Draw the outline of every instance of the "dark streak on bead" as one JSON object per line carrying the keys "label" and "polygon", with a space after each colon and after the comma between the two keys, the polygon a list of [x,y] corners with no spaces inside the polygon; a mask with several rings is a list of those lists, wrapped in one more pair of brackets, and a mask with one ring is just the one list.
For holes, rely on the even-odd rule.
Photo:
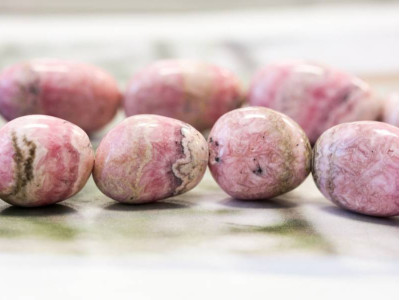
{"label": "dark streak on bead", "polygon": [[[327,192],[333,201],[337,201],[335,194],[335,187],[334,180],[335,174],[334,174],[336,170],[334,162],[335,157],[336,147],[332,148],[334,149],[330,149],[331,152],[327,155],[328,164],[329,166],[327,174],[327,178],[326,187]],[[337,129],[334,128],[331,131],[331,135],[330,137],[333,141]],[[335,146],[337,145],[333,145],[331,146]]]}
{"label": "dark streak on bead", "polygon": [[263,172],[263,171],[260,165],[258,163],[257,169],[253,170],[253,173],[256,175],[260,176]]}
{"label": "dark streak on bead", "polygon": [[32,83],[32,84],[28,86],[28,92],[31,94],[36,96],[39,95],[39,87],[38,87],[36,82]]}
{"label": "dark streak on bead", "polygon": [[174,173],[172,168],[174,163],[172,162],[171,164],[170,171],[167,172],[168,175],[170,175],[171,181],[172,191],[170,195],[168,196],[171,196],[175,195],[175,189],[181,185],[183,181],[182,180],[181,178],[177,177]]}
{"label": "dark streak on bead", "polygon": [[311,153],[311,164],[310,162],[312,176],[317,187],[320,188],[319,179],[317,172],[317,164],[316,166],[317,161],[318,151],[317,153],[319,142],[317,142],[314,147],[314,148]]}
{"label": "dark streak on bead", "polygon": [[[171,196],[176,195],[182,193],[186,191],[186,186],[183,187],[180,192],[176,192],[176,189],[181,186],[183,182],[182,179],[176,176],[172,170],[175,179],[176,178],[174,184],[174,188]],[[185,136],[182,130],[184,128],[179,128],[179,133],[181,137],[180,144],[180,152],[178,157],[185,157],[183,142]],[[190,161],[193,157],[192,152],[189,144],[188,142],[187,148],[189,155]],[[177,167],[176,168],[181,175],[181,167],[186,165],[189,163],[184,163],[177,165]],[[196,169],[194,165],[192,165],[192,169]],[[190,183],[190,180],[186,183],[186,185]],[[189,179],[192,179],[190,178],[191,172],[189,175]],[[172,169],[172,164],[171,166],[171,171]],[[177,180],[176,179],[179,179],[179,181]],[[186,175],[188,174],[183,174]]]}
{"label": "dark streak on bead", "polygon": [[[175,162],[176,161],[172,161],[170,165],[169,172],[168,170],[167,174],[170,175],[171,181],[170,181],[172,193],[168,196],[173,196],[175,193],[175,189],[181,185],[183,181],[182,180],[182,179],[176,176],[173,171],[173,166]],[[177,157],[176,159],[182,158],[184,155],[184,148],[182,144],[183,135],[181,131],[181,129],[178,129],[179,133],[176,134],[177,136],[178,134],[181,140],[180,141],[176,140],[175,141]]]}
{"label": "dark streak on bead", "polygon": [[282,171],[279,175],[279,180],[280,184],[276,186],[274,193],[277,195],[290,191],[293,187],[293,182],[294,178],[292,172],[292,166],[295,159],[293,151],[293,147],[291,135],[286,131],[287,125],[280,116],[271,115],[271,124],[274,126],[275,130],[281,134],[281,141],[283,148],[282,154],[285,158],[285,160]]}
{"label": "dark streak on bead", "polygon": [[256,162],[256,166],[254,170],[252,170],[252,173],[258,176],[261,176],[263,173],[263,169],[262,169],[260,164],[259,163],[256,158],[253,158],[253,161]]}
{"label": "dark streak on bead", "polygon": [[26,178],[28,182],[32,180],[34,176],[33,171],[33,163],[35,156],[36,149],[36,145],[31,141],[29,141],[24,135],[23,140],[23,141],[26,147],[28,147],[28,156],[25,161],[24,164],[24,169]]}
{"label": "dark streak on bead", "polygon": [[40,84],[39,75],[29,67],[24,74],[24,77],[21,82],[18,83],[19,92],[16,100],[31,103],[30,112],[36,114],[42,112],[35,106],[39,100],[40,90]]}
{"label": "dark streak on bead", "polygon": [[218,162],[220,162],[220,158],[219,157],[215,157],[215,161]]}
{"label": "dark streak on bead", "polygon": [[348,87],[342,91],[341,92],[338,96],[339,102],[339,103],[343,103],[349,100],[352,93],[353,92],[353,88],[351,87],[352,86]]}
{"label": "dark streak on bead", "polygon": [[28,140],[25,135],[23,138],[23,143],[28,149],[27,157],[26,158],[21,148],[19,147],[16,134],[12,131],[12,142],[15,153],[13,159],[16,165],[16,182],[10,194],[11,195],[16,195],[20,193],[25,194],[25,188],[28,183],[34,178],[33,168],[33,164],[35,157],[36,150],[36,146],[33,142]]}
{"label": "dark streak on bead", "polygon": [[333,182],[334,178],[333,169],[334,168],[333,163],[333,153],[330,153],[328,156],[328,161],[329,167],[327,179],[327,185],[326,187],[329,194],[332,198],[335,198],[334,195],[335,186]]}

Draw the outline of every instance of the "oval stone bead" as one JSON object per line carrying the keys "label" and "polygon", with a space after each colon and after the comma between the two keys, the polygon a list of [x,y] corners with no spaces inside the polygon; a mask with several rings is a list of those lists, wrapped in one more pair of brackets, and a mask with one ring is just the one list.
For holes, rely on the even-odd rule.
{"label": "oval stone bead", "polygon": [[243,99],[241,85],[238,78],[234,74],[223,68],[203,62],[184,60],[166,60],[154,63],[137,73],[130,82],[127,88],[124,99],[124,106],[127,117],[138,114],[157,114],[181,120],[190,124],[200,131],[211,128],[218,118],[225,113],[240,106]]}
{"label": "oval stone bead", "polygon": [[27,207],[41,206],[55,203],[66,199],[81,191],[91,174],[94,161],[94,155],[90,141],[86,133],[76,125],[55,117],[39,115],[33,115],[17,118],[3,126],[0,130],[0,198],[9,203],[15,205]]}
{"label": "oval stone bead", "polygon": [[222,189],[232,197],[240,199],[261,199],[274,197],[287,192],[297,187],[306,178],[310,171],[311,148],[307,137],[301,128],[290,118],[273,110],[261,107],[249,107],[234,110],[222,116],[212,128],[208,140],[210,152],[209,165],[212,175]]}
{"label": "oval stone bead", "polygon": [[373,96],[370,88],[365,82],[354,76],[327,66],[314,63],[298,61],[280,62],[268,65],[257,73],[253,79],[248,92],[248,100],[250,105],[263,106],[279,111],[289,116],[301,126],[313,144],[322,133],[329,128],[340,123],[362,120],[376,120],[379,116],[379,101]]}
{"label": "oval stone bead", "polygon": [[184,193],[192,189],[199,183],[205,172],[208,160],[208,150],[207,143],[203,136],[190,125],[174,119],[155,115],[140,115],[127,118],[115,127],[103,138],[96,152],[93,176],[98,187],[104,194],[117,201],[125,203],[142,203],[151,202]]}
{"label": "oval stone bead", "polygon": [[116,82],[109,74],[95,66],[77,62],[58,60],[43,59],[20,63],[6,68],[0,75],[0,113],[7,121],[24,115],[35,114],[50,115],[64,119],[77,125],[89,133],[101,128],[113,119],[120,104],[121,95]]}
{"label": "oval stone bead", "polygon": [[312,172],[316,184],[324,196],[339,206],[348,210],[372,216],[393,216],[398,215],[399,209],[399,128],[384,123],[371,121],[361,121],[338,125],[326,131],[318,140],[313,151],[313,163]]}

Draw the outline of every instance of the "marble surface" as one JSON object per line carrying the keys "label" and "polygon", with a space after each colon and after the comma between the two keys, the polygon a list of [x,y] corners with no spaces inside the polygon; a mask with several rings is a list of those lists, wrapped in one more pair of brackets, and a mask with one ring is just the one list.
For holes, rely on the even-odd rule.
{"label": "marble surface", "polygon": [[347,257],[355,261],[367,259],[383,263],[397,261],[398,249],[398,218],[375,218],[351,213],[338,208],[323,197],[315,186],[310,175],[301,186],[289,193],[267,201],[242,201],[234,200],[221,190],[208,172],[197,187],[185,194],[151,204],[136,206],[120,204],[102,194],[91,178],[82,192],[60,204],[32,210],[13,207],[3,202],[0,203],[0,221],[1,225],[0,250],[2,254],[28,254],[75,255],[88,258],[94,256],[133,256],[145,254],[160,256],[167,261],[169,257],[178,257],[182,255],[189,257],[199,257],[233,255],[238,258],[289,257],[302,259],[317,257]]}

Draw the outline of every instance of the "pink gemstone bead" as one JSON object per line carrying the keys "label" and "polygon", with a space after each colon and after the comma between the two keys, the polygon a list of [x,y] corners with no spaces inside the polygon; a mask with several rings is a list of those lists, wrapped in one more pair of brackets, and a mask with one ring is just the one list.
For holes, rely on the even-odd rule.
{"label": "pink gemstone bead", "polygon": [[97,150],[95,160],[95,166],[93,174],[96,184],[103,193],[115,200],[125,203],[143,203],[150,202],[181,194],[194,188],[200,181],[207,167],[208,157],[208,149],[206,140],[198,131],[191,126],[178,120],[155,115],[137,115],[126,119],[110,131],[102,140]]}
{"label": "pink gemstone bead", "polygon": [[94,160],[94,155],[89,138],[83,130],[69,122],[54,117],[39,115],[32,115],[18,118],[11,121],[0,129],[0,198],[11,204],[28,207],[39,206],[51,204],[67,199],[80,191],[87,181],[92,171]]}
{"label": "pink gemstone bead", "polygon": [[257,73],[253,79],[248,94],[248,100],[251,105],[268,107],[286,114],[294,120],[303,128],[310,140],[313,145],[317,139],[325,130],[339,123],[362,120],[376,120],[379,115],[379,103],[372,95],[368,85],[356,77],[332,68],[318,64],[298,61],[270,64]]}
{"label": "pink gemstone bead", "polygon": [[313,152],[313,177],[318,187],[325,197],[341,207],[359,213],[375,216],[393,216],[399,214],[399,128],[384,123],[371,121],[361,121],[350,123],[340,124],[328,130],[318,139]]}
{"label": "pink gemstone bead", "polygon": [[156,114],[178,119],[190,124],[199,130],[211,128],[218,118],[225,113],[240,106],[243,99],[241,85],[237,77],[229,71],[217,66],[203,62],[184,60],[166,60],[154,63],[137,73],[132,79],[127,88],[124,99],[124,106],[127,117],[138,114]]}
{"label": "pink gemstone bead", "polygon": [[7,68],[0,74],[0,112],[7,121],[24,115],[35,114],[44,114],[62,118],[79,126],[87,132],[92,132],[98,130],[112,120],[116,113],[120,103],[121,97],[117,84],[111,76],[97,67],[81,63],[66,61],[45,59],[47,60],[34,60],[14,65]]}
{"label": "pink gemstone bead", "polygon": [[213,177],[224,191],[234,198],[243,199],[257,199],[270,198],[289,191],[297,187],[306,178],[310,171],[311,148],[308,139],[302,129],[290,118],[273,110],[261,107],[248,107],[234,110],[222,116],[216,123],[212,129],[208,138],[210,152],[209,165]]}

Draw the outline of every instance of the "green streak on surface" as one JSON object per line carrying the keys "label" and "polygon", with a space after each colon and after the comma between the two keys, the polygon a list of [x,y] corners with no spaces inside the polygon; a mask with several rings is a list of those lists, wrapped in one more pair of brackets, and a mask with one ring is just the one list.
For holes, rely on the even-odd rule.
{"label": "green streak on surface", "polygon": [[255,226],[235,227],[231,228],[231,232],[248,232],[259,233],[282,236],[283,237],[288,237],[292,242],[288,244],[289,248],[295,247],[306,248],[312,248],[319,249],[327,253],[332,253],[334,252],[332,247],[321,235],[316,232],[313,228],[306,220],[297,218],[288,219],[281,223],[276,224],[267,226]]}
{"label": "green streak on surface", "polygon": [[29,237],[50,239],[57,240],[70,240],[75,238],[79,232],[78,230],[65,224],[65,223],[62,224],[53,220],[49,220],[32,218],[22,219],[22,218],[17,221],[9,219],[2,220],[2,225],[0,229],[0,237],[5,238],[14,238]]}

